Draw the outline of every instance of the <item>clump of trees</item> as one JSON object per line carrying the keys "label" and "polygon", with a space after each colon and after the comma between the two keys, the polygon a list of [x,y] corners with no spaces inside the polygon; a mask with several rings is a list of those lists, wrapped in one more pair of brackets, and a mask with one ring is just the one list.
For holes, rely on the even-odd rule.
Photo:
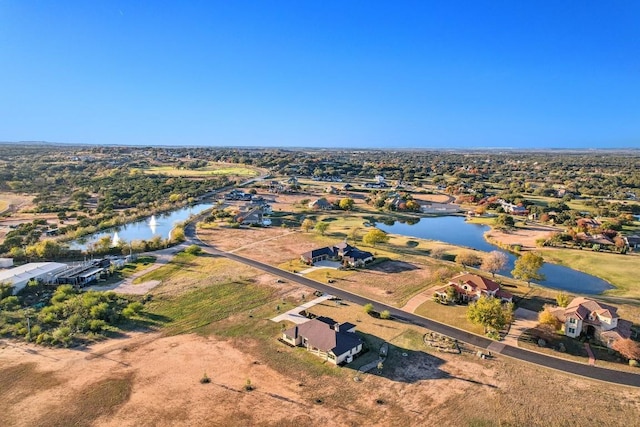
{"label": "clump of trees", "polygon": [[7,295],[10,291],[10,287],[0,286],[0,306],[3,310],[0,314],[0,335],[5,336],[22,337],[26,340],[40,344],[69,346],[81,340],[94,339],[117,330],[120,323],[128,318],[138,315],[144,307],[140,302],[128,300],[112,292],[98,292],[94,291],[80,292],[69,285],[61,285],[53,293],[45,306],[41,308],[25,307],[23,303],[25,294],[30,291],[29,287],[38,285],[32,284],[23,289],[19,295]]}

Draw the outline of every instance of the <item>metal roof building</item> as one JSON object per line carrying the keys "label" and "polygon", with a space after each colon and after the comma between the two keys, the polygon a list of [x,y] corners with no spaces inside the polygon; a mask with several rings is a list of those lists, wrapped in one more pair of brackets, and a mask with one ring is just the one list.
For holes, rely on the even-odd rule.
{"label": "metal roof building", "polygon": [[5,270],[0,270],[0,283],[9,283],[14,287],[13,292],[14,294],[18,292],[27,285],[28,282],[33,279],[37,280],[41,280],[46,282],[50,282],[54,279],[56,275],[68,268],[66,264],[54,262],[43,262],[39,263],[31,263]]}

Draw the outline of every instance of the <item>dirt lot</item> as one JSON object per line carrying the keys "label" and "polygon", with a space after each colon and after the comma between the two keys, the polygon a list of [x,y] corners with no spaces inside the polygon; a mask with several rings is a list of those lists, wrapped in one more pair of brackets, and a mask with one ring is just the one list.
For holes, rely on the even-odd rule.
{"label": "dirt lot", "polygon": [[539,225],[529,226],[526,228],[519,228],[509,231],[505,231],[494,229],[486,233],[486,236],[489,240],[494,241],[501,245],[506,245],[521,244],[523,250],[532,250],[537,248],[535,241],[542,237],[546,237],[551,233],[561,231],[557,228]]}
{"label": "dirt lot", "polygon": [[[473,356],[408,351],[391,356],[382,376],[375,372],[361,376],[362,382],[354,382],[355,371],[348,368],[330,368],[327,374],[318,376],[292,370],[280,373],[261,360],[252,340],[224,340],[194,335],[164,337],[157,333],[136,333],[121,339],[108,341],[83,350],[41,348],[4,341],[0,346],[0,379],[3,385],[0,395],[0,424],[8,426],[66,426],[71,425],[128,426],[336,426],[384,425],[388,426],[461,425],[582,425],[595,422],[608,426],[631,425],[640,409],[640,392],[581,380],[504,359],[481,361]],[[576,401],[556,398],[560,395],[578,393],[582,398]],[[205,372],[212,381],[208,384],[199,383]],[[244,389],[247,379],[256,387],[250,392]],[[282,345],[282,353],[302,352]]]}

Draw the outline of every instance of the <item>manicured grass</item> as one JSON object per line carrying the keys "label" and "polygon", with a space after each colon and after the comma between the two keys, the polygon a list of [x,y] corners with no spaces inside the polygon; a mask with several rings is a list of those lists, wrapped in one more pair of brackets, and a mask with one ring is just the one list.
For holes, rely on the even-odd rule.
{"label": "manicured grass", "polygon": [[320,268],[322,269],[315,270],[305,275],[307,278],[321,282],[326,283],[330,279],[336,280],[336,282],[354,275],[357,274],[357,271],[351,270],[340,270],[328,268]]}
{"label": "manicured grass", "polygon": [[146,174],[160,174],[173,176],[190,177],[217,176],[223,175],[234,176],[252,177],[260,175],[258,171],[249,167],[225,164],[213,163],[205,167],[192,170],[190,169],[180,169],[170,166],[151,167],[143,170]]}
{"label": "manicured grass", "polygon": [[601,278],[607,281],[617,288],[613,290],[607,291],[606,294],[622,297],[636,298],[640,297],[640,284],[637,280],[637,269],[640,264],[640,257],[633,255],[625,255],[597,252],[586,250],[560,249],[555,249],[544,251],[543,254],[546,260],[570,267]]}
{"label": "manicured grass", "polygon": [[468,306],[464,305],[443,305],[430,300],[425,302],[416,309],[414,313],[442,323],[443,323],[478,334],[483,335],[484,331],[482,326],[476,325],[467,320],[466,314]]}

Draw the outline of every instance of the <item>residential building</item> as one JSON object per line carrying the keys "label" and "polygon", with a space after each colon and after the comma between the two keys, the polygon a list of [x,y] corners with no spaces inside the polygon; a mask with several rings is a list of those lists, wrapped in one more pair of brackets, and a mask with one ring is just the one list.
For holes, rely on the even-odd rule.
{"label": "residential building", "polygon": [[317,262],[325,260],[340,261],[344,264],[354,267],[363,266],[367,263],[373,260],[373,256],[370,252],[361,250],[355,247],[350,245],[346,241],[335,245],[316,249],[302,254],[301,257],[302,261],[308,264],[313,264]]}
{"label": "residential building", "polygon": [[301,346],[305,348],[310,352],[334,364],[350,363],[362,350],[362,341],[355,333],[356,326],[350,323],[344,323],[340,324],[328,318],[323,318],[320,320],[317,318],[295,326],[282,332],[282,340],[287,343],[294,346]]}
{"label": "residential building", "polygon": [[455,290],[457,295],[465,302],[477,300],[482,296],[499,298],[504,302],[512,302],[513,296],[512,294],[502,289],[498,283],[494,281],[475,274],[468,273],[464,273],[451,278],[448,284],[435,290],[434,294],[443,299],[447,298],[447,289],[452,286]]}
{"label": "residential building", "polygon": [[554,314],[563,322],[563,328],[565,335],[574,338],[578,337],[583,334],[599,341],[609,347],[617,340],[631,337],[631,322],[620,318],[617,313],[617,308],[594,300],[582,297],[578,297],[573,299],[566,308],[554,310]]}

